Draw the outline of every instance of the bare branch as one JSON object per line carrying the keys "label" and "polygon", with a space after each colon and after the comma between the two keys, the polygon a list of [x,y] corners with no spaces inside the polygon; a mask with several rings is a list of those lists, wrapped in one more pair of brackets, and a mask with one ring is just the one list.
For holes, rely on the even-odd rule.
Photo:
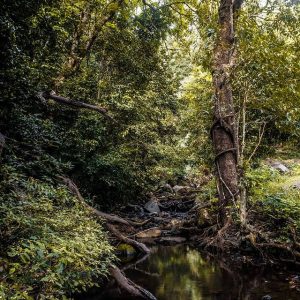
{"label": "bare branch", "polygon": [[265,131],[266,122],[265,122],[261,125],[263,126],[259,129],[259,133],[258,142],[252,153],[248,159],[248,163],[250,162],[253,156],[254,156],[260,145]]}
{"label": "bare branch", "polygon": [[44,103],[47,99],[51,99],[61,104],[63,104],[71,106],[78,108],[83,108],[95,111],[101,114],[107,118],[112,120],[112,117],[108,115],[108,110],[105,108],[90,104],[75,100],[70,99],[62,96],[56,95],[54,91],[49,92],[51,93],[47,92],[39,93],[38,95],[39,99],[43,100]]}

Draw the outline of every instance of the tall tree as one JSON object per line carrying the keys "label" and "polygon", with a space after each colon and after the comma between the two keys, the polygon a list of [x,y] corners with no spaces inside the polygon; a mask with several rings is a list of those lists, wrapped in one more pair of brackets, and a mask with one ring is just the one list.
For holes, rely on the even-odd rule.
{"label": "tall tree", "polygon": [[211,130],[212,138],[216,156],[215,160],[217,171],[217,182],[220,205],[220,212],[221,224],[226,220],[226,208],[232,199],[234,203],[239,193],[237,163],[237,150],[238,144],[236,138],[236,126],[234,106],[232,94],[232,89],[230,81],[230,70],[234,64],[235,50],[234,52],[235,38],[235,23],[237,19],[237,13],[241,6],[243,0],[221,0],[219,7],[219,30],[214,50],[212,71],[214,90],[214,122]]}

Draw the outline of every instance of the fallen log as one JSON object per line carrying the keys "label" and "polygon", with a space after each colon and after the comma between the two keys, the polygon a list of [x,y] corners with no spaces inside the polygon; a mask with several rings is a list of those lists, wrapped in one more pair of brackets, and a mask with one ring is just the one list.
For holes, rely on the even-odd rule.
{"label": "fallen log", "polygon": [[[131,295],[142,299],[153,300],[158,300],[155,296],[145,289],[136,284],[127,278],[121,270],[115,266],[111,266],[109,270],[110,270],[110,275],[115,279],[117,283],[122,289],[127,291]],[[107,220],[110,220],[120,222],[125,225],[129,224],[126,220],[114,215],[110,215],[99,211],[88,205],[84,200],[78,188],[74,182],[70,179],[62,176],[57,176],[66,184],[69,189],[78,199],[81,203],[87,207],[98,216]],[[106,226],[110,232],[120,240],[132,246],[136,249],[143,253],[148,254],[150,253],[150,249],[142,243],[136,241],[125,236],[121,233],[111,224],[107,223]]]}
{"label": "fallen log", "polygon": [[126,277],[122,271],[118,268],[114,266],[110,268],[110,273],[111,275],[115,280],[120,288],[126,291],[131,295],[135,297],[138,297],[142,299],[154,300],[158,299],[151,293],[140,286],[136,284]]}
{"label": "fallen log", "polygon": [[[79,191],[79,190],[75,183],[69,178],[68,178],[61,176],[57,176],[66,184],[69,189],[78,199],[81,203],[98,216],[103,218],[109,221],[118,222],[125,225],[130,225],[130,222],[115,215],[112,215],[101,212],[87,204]],[[136,241],[125,236],[121,233],[111,224],[107,223],[106,225],[109,231],[120,240],[132,246],[143,253],[150,253],[150,252],[149,248],[145,245]]]}
{"label": "fallen log", "polygon": [[111,224],[106,224],[106,225],[109,231],[116,237],[120,240],[132,246],[136,249],[143,253],[147,254],[150,253],[150,249],[144,244],[136,241],[125,236],[120,232]]}
{"label": "fallen log", "polygon": [[124,219],[113,214],[108,214],[100,211],[92,207],[85,203],[86,206],[91,210],[98,216],[112,222],[123,224],[129,226],[131,225],[131,222]]}

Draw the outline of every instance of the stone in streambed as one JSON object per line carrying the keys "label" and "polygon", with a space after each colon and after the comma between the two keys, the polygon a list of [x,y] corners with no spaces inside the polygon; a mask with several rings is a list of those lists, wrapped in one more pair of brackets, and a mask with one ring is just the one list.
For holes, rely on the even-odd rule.
{"label": "stone in streambed", "polygon": [[177,194],[178,193],[186,192],[187,191],[187,187],[186,186],[182,186],[176,185],[173,187],[173,191]]}
{"label": "stone in streambed", "polygon": [[162,237],[159,241],[162,243],[172,245],[186,242],[186,238],[178,236],[171,236],[167,237]]}
{"label": "stone in streambed", "polygon": [[157,227],[152,227],[154,228],[147,229],[143,231],[139,232],[135,235],[138,238],[151,238],[160,237],[162,233],[162,231]]}
{"label": "stone in streambed", "polygon": [[281,173],[285,173],[289,172],[289,169],[283,164],[279,162],[273,162],[272,164],[271,162],[271,167],[281,172]]}
{"label": "stone in streambed", "polygon": [[148,201],[144,206],[145,209],[150,213],[160,213],[160,209],[157,201],[152,199]]}

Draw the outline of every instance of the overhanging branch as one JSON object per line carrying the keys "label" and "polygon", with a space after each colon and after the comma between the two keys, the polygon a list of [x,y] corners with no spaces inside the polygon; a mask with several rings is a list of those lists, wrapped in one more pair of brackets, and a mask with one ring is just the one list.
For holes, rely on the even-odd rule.
{"label": "overhanging branch", "polygon": [[56,95],[54,91],[50,91],[52,92],[43,92],[38,94],[38,96],[41,100],[45,101],[50,99],[62,104],[68,105],[77,108],[82,108],[91,110],[95,111],[112,120],[112,116],[108,115],[108,110],[105,108],[98,106],[90,104],[76,100],[70,99],[62,96]]}

